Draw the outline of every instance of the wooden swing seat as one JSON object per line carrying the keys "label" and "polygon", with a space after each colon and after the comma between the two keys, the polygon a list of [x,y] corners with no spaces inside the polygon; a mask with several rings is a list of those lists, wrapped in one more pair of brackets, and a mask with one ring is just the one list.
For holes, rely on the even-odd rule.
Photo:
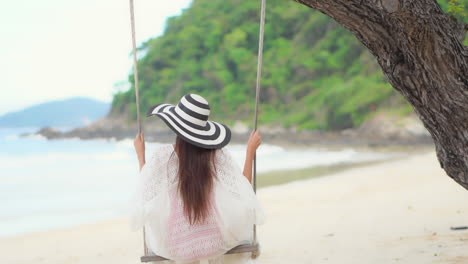
{"label": "wooden swing seat", "polygon": [[[250,252],[258,256],[259,252],[259,245],[258,243],[255,243],[251,244],[245,244],[237,246],[226,252],[225,254],[229,254],[246,253]],[[141,257],[141,262],[145,262],[162,261],[169,260],[165,258],[157,255],[152,254],[154,255],[146,255]]]}

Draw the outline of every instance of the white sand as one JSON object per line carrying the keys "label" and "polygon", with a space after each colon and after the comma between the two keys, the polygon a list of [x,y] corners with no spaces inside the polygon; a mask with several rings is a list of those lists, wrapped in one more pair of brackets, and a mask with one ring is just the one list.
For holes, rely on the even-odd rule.
{"label": "white sand", "polygon": [[[468,192],[453,181],[440,168],[433,152],[412,157],[403,161],[394,161],[368,167],[355,169],[325,177],[262,189],[258,194],[267,212],[267,224],[258,227],[259,237],[262,247],[261,263],[355,263],[363,264],[402,263],[415,264],[438,263],[468,263],[468,231],[451,231],[449,226],[468,225]],[[140,233],[130,233],[125,219],[110,221],[70,228],[0,239],[0,263],[114,263],[138,263],[142,249]]]}

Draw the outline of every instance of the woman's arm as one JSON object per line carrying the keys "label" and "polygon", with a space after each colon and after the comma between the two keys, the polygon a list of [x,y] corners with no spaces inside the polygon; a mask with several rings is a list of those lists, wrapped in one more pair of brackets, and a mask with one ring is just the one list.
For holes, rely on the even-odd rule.
{"label": "woman's arm", "polygon": [[134,145],[139,162],[140,171],[142,168],[145,164],[145,145],[144,134],[142,133],[138,134],[137,134],[135,139],[134,141]]}
{"label": "woman's arm", "polygon": [[251,183],[252,179],[252,174],[253,161],[257,149],[260,145],[262,140],[258,129],[251,134],[247,144],[246,159],[245,161],[243,174]]}

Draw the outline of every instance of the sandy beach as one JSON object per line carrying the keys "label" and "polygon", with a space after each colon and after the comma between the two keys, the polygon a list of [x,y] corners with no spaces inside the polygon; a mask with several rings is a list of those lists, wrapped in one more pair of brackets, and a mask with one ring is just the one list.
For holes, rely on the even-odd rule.
{"label": "sandy beach", "polygon": [[[468,230],[452,231],[451,226],[468,225],[468,192],[449,178],[439,166],[434,152],[409,156],[403,160],[395,160],[362,168],[356,168],[323,177],[263,188],[257,192],[267,214],[267,224],[258,227],[258,234],[262,249],[260,263],[357,263],[361,264],[390,263],[424,264],[429,263],[468,263]],[[134,233],[129,230],[126,217],[115,220],[0,239],[0,262],[9,264],[32,263],[114,263],[138,263],[142,249],[141,232]]]}

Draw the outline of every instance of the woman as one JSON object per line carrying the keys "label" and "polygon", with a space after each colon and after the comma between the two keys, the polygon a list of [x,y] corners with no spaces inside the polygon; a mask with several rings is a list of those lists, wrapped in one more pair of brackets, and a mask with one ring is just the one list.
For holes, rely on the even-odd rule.
{"label": "woman", "polygon": [[147,116],[157,115],[177,134],[175,145],[169,144],[158,146],[150,159],[145,160],[145,146],[143,134],[137,135],[134,143],[140,165],[140,173],[138,187],[135,195],[132,225],[135,230],[145,225],[146,235],[146,242],[149,249],[156,254],[180,263],[198,263],[203,260],[212,263],[250,263],[248,253],[235,256],[222,256],[226,251],[240,244],[250,243],[253,238],[252,225],[263,223],[263,213],[250,183],[252,179],[252,163],[255,153],[261,142],[261,135],[257,132],[252,133],[248,142],[245,165],[242,172],[228,151],[223,148],[231,140],[231,132],[226,125],[208,120],[210,109],[208,102],[201,96],[194,94],[186,94],[176,106],[169,104],[157,104],[150,109]]}

